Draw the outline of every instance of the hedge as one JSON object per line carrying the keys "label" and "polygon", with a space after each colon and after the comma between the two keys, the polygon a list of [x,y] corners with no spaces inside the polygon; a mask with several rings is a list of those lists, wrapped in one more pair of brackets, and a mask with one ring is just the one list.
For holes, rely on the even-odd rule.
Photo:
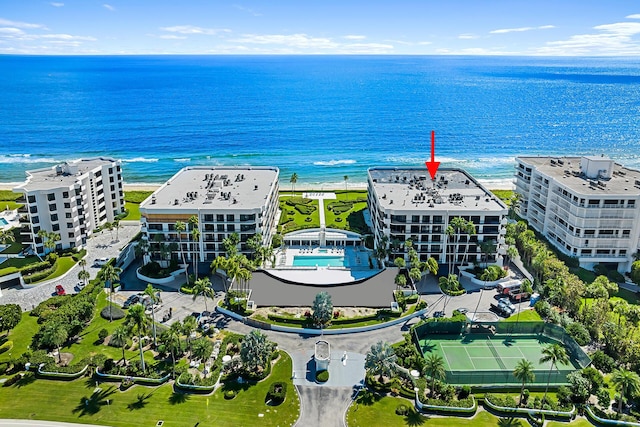
{"label": "hedge", "polygon": [[316,372],[316,380],[321,383],[327,382],[329,378],[329,372],[326,370],[323,370]]}
{"label": "hedge", "polygon": [[266,396],[266,400],[271,400],[273,403],[278,404],[282,403],[285,399],[287,390],[287,384],[284,382],[273,382],[270,386]]}
{"label": "hedge", "polygon": [[1,345],[0,346],[0,354],[4,353],[12,349],[13,345],[13,341],[9,340],[7,341]]}

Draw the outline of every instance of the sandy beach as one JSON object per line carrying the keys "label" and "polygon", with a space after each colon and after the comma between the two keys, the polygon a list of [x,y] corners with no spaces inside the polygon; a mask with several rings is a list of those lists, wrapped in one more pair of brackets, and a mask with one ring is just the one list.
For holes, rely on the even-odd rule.
{"label": "sandy beach", "polygon": [[[495,190],[514,190],[514,185],[511,179],[479,179],[478,181],[488,189]],[[301,191],[306,191],[339,190],[344,189],[344,185],[340,186],[334,183],[330,184],[321,184],[303,185],[297,184],[295,187],[296,192]],[[159,188],[162,184],[142,183],[124,183],[124,191],[154,191]],[[11,190],[22,183],[19,182],[11,183],[0,183],[0,190]],[[361,183],[346,186],[351,190],[366,190],[366,186]],[[280,182],[280,191],[286,191],[291,190],[291,184],[287,182]]]}

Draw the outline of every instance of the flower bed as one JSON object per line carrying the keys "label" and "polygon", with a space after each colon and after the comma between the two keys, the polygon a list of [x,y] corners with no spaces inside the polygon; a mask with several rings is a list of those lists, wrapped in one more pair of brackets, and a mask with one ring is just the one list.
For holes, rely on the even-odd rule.
{"label": "flower bed", "polygon": [[416,393],[415,398],[416,407],[421,411],[434,412],[438,414],[447,414],[454,415],[471,416],[475,414],[477,410],[477,401],[471,396],[465,399],[450,401],[446,401],[438,399],[428,399],[426,404],[421,402],[417,394]]}
{"label": "flower bed", "polygon": [[576,410],[575,406],[572,407],[570,411],[552,410],[529,408],[523,408],[507,406],[502,406],[504,403],[502,399],[498,396],[489,393],[485,395],[484,402],[486,406],[497,412],[503,413],[508,415],[519,414],[525,415],[529,414],[536,415],[543,415],[566,420],[570,420],[575,416]]}

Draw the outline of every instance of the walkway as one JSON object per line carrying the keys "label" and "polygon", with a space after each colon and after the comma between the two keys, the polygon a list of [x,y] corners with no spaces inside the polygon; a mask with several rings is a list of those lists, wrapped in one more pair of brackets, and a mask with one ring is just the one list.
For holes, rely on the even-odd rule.
{"label": "walkway", "polygon": [[321,192],[317,193],[303,193],[303,198],[318,200],[319,210],[319,214],[320,228],[322,229],[326,227],[324,205],[324,199],[336,199],[336,194],[329,192]]}

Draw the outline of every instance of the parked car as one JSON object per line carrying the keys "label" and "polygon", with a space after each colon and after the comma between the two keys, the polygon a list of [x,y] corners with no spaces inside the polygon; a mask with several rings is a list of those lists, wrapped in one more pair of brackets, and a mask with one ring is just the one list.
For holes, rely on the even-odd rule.
{"label": "parked car", "polygon": [[76,284],[75,289],[78,291],[82,290],[85,286],[85,282],[84,281],[80,281]]}
{"label": "parked car", "polygon": [[55,290],[55,294],[59,296],[66,295],[66,292],[63,286],[61,285],[56,285]]}
{"label": "parked car", "polygon": [[110,260],[110,258],[98,258],[94,260],[93,266],[96,267],[101,267],[107,264]]}
{"label": "parked car", "polygon": [[512,315],[516,310],[516,308],[513,303],[510,302],[509,299],[505,298],[501,298],[498,302],[498,306],[501,307],[501,306],[505,308],[505,310],[508,310]]}
{"label": "parked car", "polygon": [[137,303],[140,302],[140,297],[137,295],[131,295],[125,302],[122,307],[126,309],[133,305]]}
{"label": "parked car", "polygon": [[437,311],[433,313],[433,317],[436,318],[440,318],[445,317],[445,312],[443,311]]}

